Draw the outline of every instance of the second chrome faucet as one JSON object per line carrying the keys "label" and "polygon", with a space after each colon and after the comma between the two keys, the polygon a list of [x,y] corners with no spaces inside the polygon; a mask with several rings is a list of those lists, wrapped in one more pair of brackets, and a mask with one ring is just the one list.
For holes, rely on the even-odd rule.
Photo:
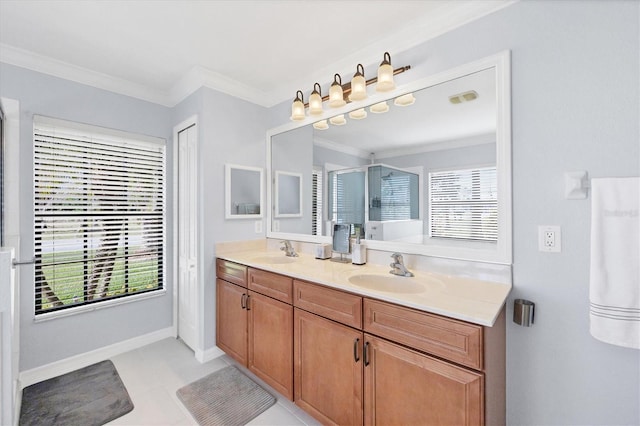
{"label": "second chrome faucet", "polygon": [[285,251],[286,256],[291,257],[297,257],[298,255],[292,245],[290,241],[286,240],[280,241],[282,242],[280,243],[285,244],[279,249]]}
{"label": "second chrome faucet", "polygon": [[392,269],[390,272],[391,274],[404,277],[412,277],[415,275],[407,269],[403,262],[403,258],[402,254],[398,253],[394,253],[390,256],[393,258],[393,262],[390,265]]}

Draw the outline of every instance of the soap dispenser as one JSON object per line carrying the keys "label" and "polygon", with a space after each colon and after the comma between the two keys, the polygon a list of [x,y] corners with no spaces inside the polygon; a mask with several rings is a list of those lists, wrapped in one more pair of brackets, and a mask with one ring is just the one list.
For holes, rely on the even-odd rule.
{"label": "soap dispenser", "polygon": [[358,233],[356,242],[352,246],[352,264],[361,265],[365,265],[367,258],[367,249],[365,244],[360,242],[360,237],[359,233]]}

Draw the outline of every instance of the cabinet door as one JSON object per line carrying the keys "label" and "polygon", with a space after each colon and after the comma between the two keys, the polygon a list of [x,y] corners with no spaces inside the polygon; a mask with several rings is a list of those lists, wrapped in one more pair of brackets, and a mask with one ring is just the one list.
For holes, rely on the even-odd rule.
{"label": "cabinet door", "polygon": [[362,350],[363,336],[362,332],[296,308],[294,308],[294,353],[295,403],[324,424],[355,425],[362,425]]}
{"label": "cabinet door", "polygon": [[216,345],[241,364],[247,366],[247,312],[245,308],[247,293],[246,289],[219,279],[217,279],[216,300]]}
{"label": "cabinet door", "polygon": [[364,369],[365,403],[365,425],[483,425],[484,421],[483,375],[425,355],[379,338],[366,334],[365,341],[366,360]]}
{"label": "cabinet door", "polygon": [[251,291],[247,308],[249,324],[249,349],[248,368],[277,391],[293,401],[293,306]]}

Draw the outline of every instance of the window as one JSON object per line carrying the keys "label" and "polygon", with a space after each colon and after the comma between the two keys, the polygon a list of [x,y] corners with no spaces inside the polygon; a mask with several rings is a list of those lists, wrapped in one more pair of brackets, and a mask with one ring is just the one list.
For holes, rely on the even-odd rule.
{"label": "window", "polygon": [[[365,172],[358,170],[353,171],[336,171],[330,172],[330,210],[331,220],[337,224],[363,225],[365,221],[365,208],[364,204],[365,196]],[[352,234],[355,228],[352,225]]]}
{"label": "window", "polygon": [[39,314],[163,289],[163,276],[165,233],[165,142],[157,139],[40,117],[34,117],[34,225],[35,247],[35,313]]}
{"label": "window", "polygon": [[312,174],[312,235],[322,235],[322,217],[323,213],[322,209],[323,203],[323,173],[322,168],[314,168]]}
{"label": "window", "polygon": [[430,237],[481,241],[497,243],[497,190],[496,167],[489,167],[433,172],[429,173],[429,193]]}

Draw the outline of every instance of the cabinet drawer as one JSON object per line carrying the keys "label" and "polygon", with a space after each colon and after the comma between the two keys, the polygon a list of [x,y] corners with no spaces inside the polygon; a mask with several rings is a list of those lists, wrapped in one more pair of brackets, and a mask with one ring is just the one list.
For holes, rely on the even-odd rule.
{"label": "cabinet drawer", "polygon": [[446,318],[440,316],[365,298],[364,303],[364,331],[446,359],[478,370],[483,370],[483,327]]}
{"label": "cabinet drawer", "polygon": [[292,278],[269,272],[257,269],[249,268],[248,275],[248,288],[262,294],[292,305],[292,295],[293,291],[292,286]]}
{"label": "cabinet drawer", "polygon": [[294,280],[294,306],[355,328],[362,329],[362,297],[348,293],[313,284],[300,281]]}
{"label": "cabinet drawer", "polygon": [[217,258],[216,261],[216,277],[238,285],[245,287],[247,287],[246,276],[247,278],[247,267],[239,264],[222,259]]}

